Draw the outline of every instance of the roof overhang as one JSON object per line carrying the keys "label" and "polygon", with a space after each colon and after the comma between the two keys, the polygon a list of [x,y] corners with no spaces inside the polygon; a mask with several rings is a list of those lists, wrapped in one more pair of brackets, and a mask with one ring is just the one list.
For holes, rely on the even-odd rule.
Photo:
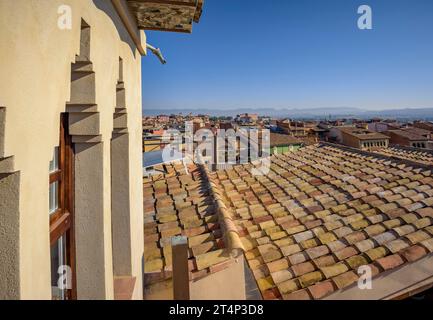
{"label": "roof overhang", "polygon": [[407,298],[417,294],[433,286],[433,255],[430,254],[415,262],[403,265],[403,266],[394,270],[386,272],[380,274],[372,280],[372,288],[363,290],[358,287],[357,282],[343,290],[337,291],[325,298],[325,300],[395,300]]}
{"label": "roof overhang", "polygon": [[198,23],[201,17],[204,0],[127,0],[128,7],[132,15],[136,18],[138,29],[177,32],[191,33],[193,24],[194,22]]}
{"label": "roof overhang", "polygon": [[192,26],[194,22],[198,23],[202,13],[204,0],[111,0],[111,1],[121,20],[141,55],[147,55],[146,44],[146,37],[144,33],[139,30],[153,30],[175,32],[181,32],[192,33]]}

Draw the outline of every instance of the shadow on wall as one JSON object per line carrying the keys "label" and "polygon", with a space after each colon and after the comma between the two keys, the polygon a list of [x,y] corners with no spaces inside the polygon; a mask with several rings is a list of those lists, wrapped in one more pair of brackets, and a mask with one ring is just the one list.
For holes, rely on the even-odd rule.
{"label": "shadow on wall", "polygon": [[94,4],[98,9],[102,11],[112,20],[115,27],[121,40],[129,45],[135,57],[137,53],[136,46],[130,36],[118,14],[111,1],[112,0],[92,0]]}

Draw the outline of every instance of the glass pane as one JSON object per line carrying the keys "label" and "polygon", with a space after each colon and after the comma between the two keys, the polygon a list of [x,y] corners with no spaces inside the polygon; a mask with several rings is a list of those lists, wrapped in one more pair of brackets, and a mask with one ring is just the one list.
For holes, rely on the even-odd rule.
{"label": "glass pane", "polygon": [[57,171],[59,168],[59,147],[55,147],[53,157],[51,161],[50,160],[49,169],[50,173]]}
{"label": "glass pane", "polygon": [[55,182],[50,184],[49,189],[49,213],[52,214],[56,212],[56,211],[59,207],[59,182],[57,181]]}
{"label": "glass pane", "polygon": [[65,236],[62,236],[51,248],[51,276],[52,298],[54,300],[64,300],[66,297],[66,289],[62,287],[63,280],[62,276],[64,275],[64,271],[62,267],[66,265],[66,245]]}

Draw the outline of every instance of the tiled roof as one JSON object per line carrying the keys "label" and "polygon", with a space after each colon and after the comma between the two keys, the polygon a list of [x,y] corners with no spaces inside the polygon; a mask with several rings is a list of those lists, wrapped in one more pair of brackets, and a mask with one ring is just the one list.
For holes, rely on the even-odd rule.
{"label": "tiled roof", "polygon": [[402,149],[397,147],[392,147],[388,148],[383,148],[374,151],[377,153],[388,156],[402,159],[417,162],[426,165],[433,165],[433,151],[411,150]]}
{"label": "tiled roof", "polygon": [[232,250],[242,249],[264,299],[320,299],[357,281],[357,267],[368,264],[375,275],[402,265],[406,265],[433,251],[433,175],[427,166],[418,167],[405,165],[397,159],[360,152],[325,144],[305,147],[299,151],[271,157],[271,171],[265,176],[252,176],[253,164],[238,165],[230,169],[209,173],[204,167],[192,165],[186,167],[180,162],[159,166],[161,174],[144,179],[145,255],[145,282],[157,281],[171,277],[171,237],[182,234],[188,237],[189,249],[190,279],[197,279],[225,268],[229,264]]}
{"label": "tiled roof", "polygon": [[230,257],[225,248],[215,204],[209,186],[200,168],[194,165],[188,165],[188,173],[181,162],[173,162],[175,163],[163,165],[159,169],[165,173],[143,179],[144,205],[144,231],[145,235],[144,246],[145,275],[158,281],[163,277],[167,278],[171,277],[172,264],[171,237],[178,235],[188,236],[190,277],[194,279],[205,276],[224,267]]}
{"label": "tiled roof", "polygon": [[418,127],[426,129],[430,131],[431,132],[433,132],[433,123],[431,122],[421,121],[416,123],[415,122],[414,126],[418,126]]}
{"label": "tiled roof", "polygon": [[338,127],[339,130],[347,134],[354,136],[359,139],[361,140],[382,139],[389,139],[389,137],[383,134],[377,132],[373,132],[365,129],[354,127]]}
{"label": "tiled roof", "polygon": [[429,130],[421,128],[413,127],[409,127],[401,129],[408,132],[411,132],[418,135],[425,136],[430,136],[431,132]]}
{"label": "tiled roof", "polygon": [[428,139],[428,138],[414,132],[409,131],[405,130],[398,129],[396,130],[390,130],[387,132],[394,134],[404,137],[411,141],[427,141]]}
{"label": "tiled roof", "polygon": [[252,270],[262,295],[266,299],[320,299],[353,283],[358,279],[357,268],[362,265],[369,265],[374,275],[417,260],[433,251],[433,178],[430,170],[406,166],[393,159],[385,159],[327,145],[305,147],[297,152],[272,156],[271,171],[265,176],[255,176],[251,174],[252,164],[241,165],[211,174],[211,178],[220,190],[227,208],[233,216],[249,266]]}

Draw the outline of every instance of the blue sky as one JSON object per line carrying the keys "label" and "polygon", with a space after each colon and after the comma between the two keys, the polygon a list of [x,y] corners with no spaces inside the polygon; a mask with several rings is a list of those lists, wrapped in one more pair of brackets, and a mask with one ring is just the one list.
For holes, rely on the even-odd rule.
{"label": "blue sky", "polygon": [[[194,25],[192,34],[156,32],[147,32],[148,43],[161,48],[169,64],[163,65],[152,55],[143,58],[143,109],[187,108],[191,109],[283,108],[352,107],[372,110],[413,107],[433,107],[433,0],[205,0],[204,10],[200,23]],[[358,15],[357,10],[362,3],[370,5],[373,12],[373,30],[359,30],[357,26]]]}

